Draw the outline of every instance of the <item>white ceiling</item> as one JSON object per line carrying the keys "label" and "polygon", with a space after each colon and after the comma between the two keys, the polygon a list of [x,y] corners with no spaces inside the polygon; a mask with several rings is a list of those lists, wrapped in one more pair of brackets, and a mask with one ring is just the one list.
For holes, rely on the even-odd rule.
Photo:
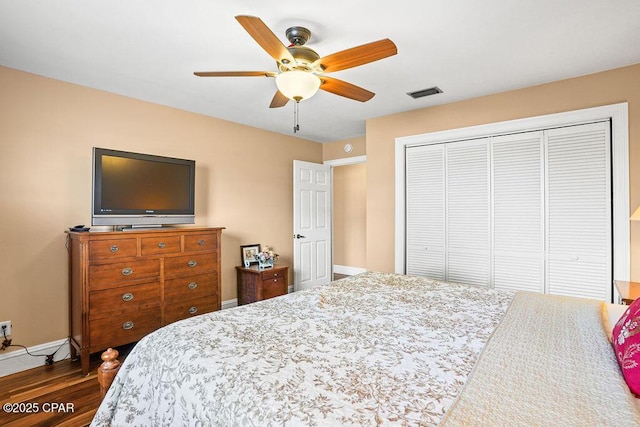
{"label": "white ceiling", "polygon": [[[375,92],[376,96],[365,104],[322,91],[300,104],[300,130],[296,136],[322,143],[365,135],[365,119],[441,104],[640,63],[640,0],[420,0],[370,1],[326,0],[321,1],[209,0],[0,0],[0,65],[284,134],[293,134],[293,101],[278,110],[268,108],[275,91],[275,79],[262,77],[206,78],[194,77],[193,71],[276,71],[276,63],[245,31],[233,17],[242,14],[259,16],[285,44],[285,29],[296,24],[308,27],[313,35],[308,45],[322,56],[388,37],[397,45],[398,55],[330,75]],[[440,87],[445,93],[415,100],[405,93],[434,86]]]}

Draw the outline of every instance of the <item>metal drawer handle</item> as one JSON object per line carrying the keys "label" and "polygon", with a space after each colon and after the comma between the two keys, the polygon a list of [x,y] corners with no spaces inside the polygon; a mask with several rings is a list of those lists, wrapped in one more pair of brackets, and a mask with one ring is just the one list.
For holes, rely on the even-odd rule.
{"label": "metal drawer handle", "polygon": [[123,323],[122,328],[125,330],[129,330],[133,329],[134,325],[135,324],[131,321],[126,321],[128,322]]}
{"label": "metal drawer handle", "polygon": [[133,274],[134,270],[131,268],[128,267],[121,270],[123,271],[121,272],[123,276],[129,276]]}
{"label": "metal drawer handle", "polygon": [[198,239],[198,244],[199,246],[203,246],[205,243],[206,242],[202,239],[200,239],[199,241]]}
{"label": "metal drawer handle", "polygon": [[195,260],[189,260],[191,261],[187,261],[189,262],[187,263],[189,267],[193,268],[193,267],[197,266],[197,261]]}
{"label": "metal drawer handle", "polygon": [[188,288],[191,290],[193,290],[197,288],[198,286],[197,282],[191,282],[188,284]]}
{"label": "metal drawer handle", "polygon": [[158,242],[158,247],[162,249],[165,248],[166,244],[164,242],[160,242],[159,244]]}
{"label": "metal drawer handle", "polygon": [[128,302],[134,299],[134,295],[131,293],[126,293],[122,296],[122,300],[125,302]]}
{"label": "metal drawer handle", "polygon": [[197,307],[193,306],[191,307],[190,307],[188,311],[190,315],[191,314],[195,314],[198,310],[197,309]]}
{"label": "metal drawer handle", "polygon": [[113,245],[110,247],[110,251],[113,253],[119,252],[118,251],[119,249],[117,245]]}

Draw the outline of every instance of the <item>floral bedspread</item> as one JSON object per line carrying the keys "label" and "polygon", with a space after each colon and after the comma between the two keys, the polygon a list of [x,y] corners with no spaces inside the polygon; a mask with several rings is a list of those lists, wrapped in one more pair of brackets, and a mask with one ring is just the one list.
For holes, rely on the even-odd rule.
{"label": "floral bedspread", "polygon": [[143,338],[128,356],[93,421],[94,426],[170,426],[369,425],[436,425],[459,393],[487,340],[506,312],[515,293],[439,282],[417,277],[378,273],[365,273],[320,287],[248,305],[199,316],[169,325]]}

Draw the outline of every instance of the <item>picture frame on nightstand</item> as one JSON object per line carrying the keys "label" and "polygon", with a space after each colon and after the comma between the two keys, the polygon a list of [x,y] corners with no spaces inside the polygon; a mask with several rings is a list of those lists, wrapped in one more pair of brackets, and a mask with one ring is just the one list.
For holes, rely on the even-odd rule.
{"label": "picture frame on nightstand", "polygon": [[258,262],[257,255],[261,252],[260,244],[252,244],[248,245],[241,245],[241,257],[242,263],[246,268],[253,264],[257,264]]}

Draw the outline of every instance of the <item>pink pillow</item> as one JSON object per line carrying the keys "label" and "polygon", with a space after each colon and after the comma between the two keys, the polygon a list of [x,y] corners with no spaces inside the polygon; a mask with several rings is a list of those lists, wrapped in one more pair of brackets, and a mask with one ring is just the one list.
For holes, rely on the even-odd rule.
{"label": "pink pillow", "polygon": [[640,299],[636,299],[629,307],[618,321],[613,329],[613,344],[618,361],[626,382],[632,392],[637,395],[640,395]]}

